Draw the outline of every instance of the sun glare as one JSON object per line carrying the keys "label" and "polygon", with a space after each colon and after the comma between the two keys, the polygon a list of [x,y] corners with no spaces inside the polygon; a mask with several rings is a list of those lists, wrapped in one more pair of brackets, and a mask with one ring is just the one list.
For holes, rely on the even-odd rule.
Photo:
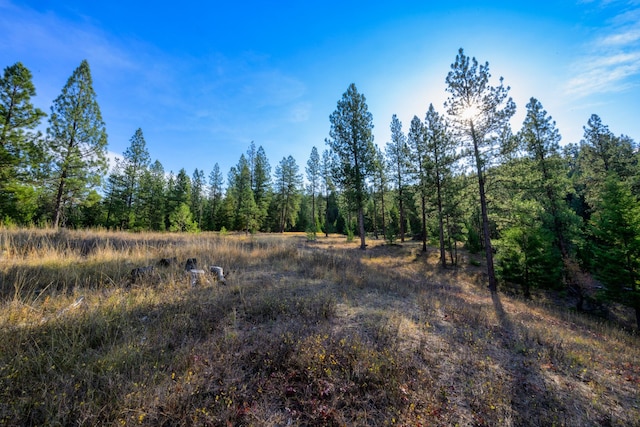
{"label": "sun glare", "polygon": [[467,106],[461,111],[461,118],[466,121],[473,121],[480,113],[480,108],[475,103]]}

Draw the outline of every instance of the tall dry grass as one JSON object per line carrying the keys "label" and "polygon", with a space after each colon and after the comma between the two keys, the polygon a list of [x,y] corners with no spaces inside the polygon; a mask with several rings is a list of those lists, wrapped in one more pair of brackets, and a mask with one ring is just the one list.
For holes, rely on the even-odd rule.
{"label": "tall dry grass", "polygon": [[[1,230],[0,296],[0,425],[258,425],[634,425],[640,423],[640,362],[637,337],[607,323],[561,309],[499,295],[492,297],[479,282],[480,269],[466,264],[455,269],[440,270],[435,253],[423,255],[413,243],[388,247],[373,241],[366,252],[338,237],[307,242],[304,235],[219,236],[214,234],[183,235],[27,230]],[[182,270],[185,259],[196,257],[200,266],[218,265],[231,272],[226,287],[210,280],[194,287]],[[130,269],[175,256],[180,264],[165,268],[157,267],[155,276],[131,284]]]}

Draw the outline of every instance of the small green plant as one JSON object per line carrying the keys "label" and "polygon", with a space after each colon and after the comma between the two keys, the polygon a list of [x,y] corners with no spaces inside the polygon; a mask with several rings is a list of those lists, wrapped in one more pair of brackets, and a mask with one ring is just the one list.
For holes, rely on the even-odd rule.
{"label": "small green plant", "polygon": [[347,228],[347,242],[353,242],[355,237],[354,232],[350,227],[348,230]]}

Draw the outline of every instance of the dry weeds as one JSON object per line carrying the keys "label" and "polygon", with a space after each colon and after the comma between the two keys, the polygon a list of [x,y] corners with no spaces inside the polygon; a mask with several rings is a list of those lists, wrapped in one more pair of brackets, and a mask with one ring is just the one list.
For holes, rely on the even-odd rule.
{"label": "dry weeds", "polygon": [[[304,235],[187,235],[1,230],[0,289],[0,425],[37,425],[307,425],[338,426],[369,425],[475,425],[640,425],[640,361],[637,337],[613,325],[562,309],[487,292],[479,268],[466,265],[442,271],[433,253],[422,254],[414,243],[389,246],[373,240],[365,252],[338,235],[307,242]],[[225,287],[211,280],[192,288],[182,269],[186,258],[196,257],[200,266],[215,264],[232,273]],[[129,273],[133,267],[153,265],[158,259],[176,256],[180,265],[156,269],[157,275],[131,285]]]}

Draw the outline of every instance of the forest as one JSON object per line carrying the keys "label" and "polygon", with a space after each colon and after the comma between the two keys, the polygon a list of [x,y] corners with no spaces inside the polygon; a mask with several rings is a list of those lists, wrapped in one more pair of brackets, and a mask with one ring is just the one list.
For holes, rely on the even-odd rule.
{"label": "forest", "polygon": [[[359,237],[361,249],[366,249],[366,238],[385,239],[390,245],[413,239],[438,248],[441,267],[457,265],[460,248],[485,254],[488,286],[493,292],[501,282],[517,286],[526,298],[536,289],[555,289],[574,296],[579,311],[591,299],[621,303],[633,309],[640,328],[640,172],[638,146],[629,136],[612,132],[596,113],[586,118],[581,142],[561,144],[561,136],[551,115],[534,96],[526,105],[526,117],[518,130],[510,122],[516,107],[501,79],[493,87],[488,63],[480,63],[460,50],[446,77],[448,98],[441,113],[433,105],[404,125],[395,115],[390,119],[391,139],[382,147],[373,143],[372,120],[364,95],[351,83],[329,118],[330,131],[324,147],[313,147],[307,159],[283,158],[273,165],[263,147],[251,142],[225,177],[217,163],[209,170],[167,172],[159,160],[152,161],[142,129],[136,129],[123,156],[108,168],[106,126],[102,118],[87,60],[75,69],[47,114],[31,103],[36,91],[30,71],[20,62],[6,67],[0,81],[0,219],[4,227],[94,228],[132,232],[159,231],[173,232],[240,231],[245,233],[303,231],[311,241],[332,233],[344,234],[349,241]],[[46,120],[46,133],[39,130]]]}

